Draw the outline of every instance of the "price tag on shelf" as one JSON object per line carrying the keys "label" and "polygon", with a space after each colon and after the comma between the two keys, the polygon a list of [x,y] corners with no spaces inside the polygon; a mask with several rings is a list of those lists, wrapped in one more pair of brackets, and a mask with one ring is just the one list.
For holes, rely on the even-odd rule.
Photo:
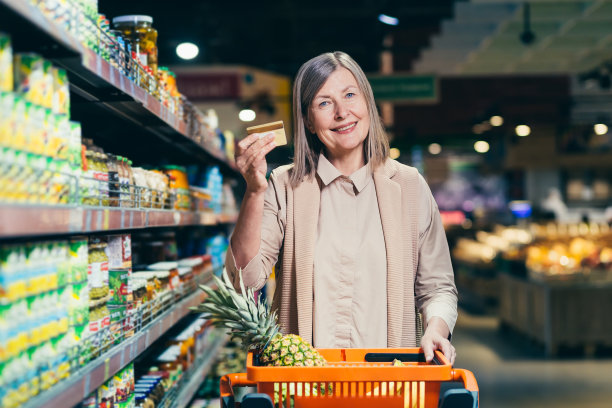
{"label": "price tag on shelf", "polygon": [[125,363],[125,356],[126,348],[121,349],[120,358],[120,367],[124,367]]}
{"label": "price tag on shelf", "polygon": [[132,228],[133,228],[134,222],[133,223],[134,219],[134,211],[129,211],[129,227]]}
{"label": "price tag on shelf", "polygon": [[102,68],[103,70],[102,63],[102,58],[98,55],[95,56],[96,60],[96,72],[98,76],[102,77]]}
{"label": "price tag on shelf", "polygon": [[91,210],[87,209],[86,211],[85,209],[85,226],[84,231],[91,231],[92,214],[93,210]]}
{"label": "price tag on shelf", "polygon": [[83,209],[79,208],[69,209],[69,217],[68,226],[69,232],[81,232],[83,229]]}
{"label": "price tag on shelf", "polygon": [[108,379],[110,370],[110,358],[106,358],[104,362],[104,378],[105,380]]}
{"label": "price tag on shelf", "polygon": [[121,209],[120,222],[120,228],[123,229],[125,228],[125,210],[123,209]]}
{"label": "price tag on shelf", "polygon": [[101,228],[103,224],[103,211],[97,210],[96,223],[96,229],[101,229]]}
{"label": "price tag on shelf", "polygon": [[109,69],[109,78],[110,82],[113,86],[117,86],[116,80],[115,69],[113,66],[110,66]]}
{"label": "price tag on shelf", "polygon": [[119,77],[119,81],[120,85],[119,86],[122,91],[126,93],[127,93],[127,91],[125,85],[125,79],[124,75],[120,74]]}
{"label": "price tag on shelf", "polygon": [[103,222],[102,229],[105,230],[109,230],[110,218],[110,211],[109,209],[105,209],[104,211],[103,209]]}
{"label": "price tag on shelf", "polygon": [[181,221],[181,213],[178,211],[176,211],[173,213],[173,217],[175,225],[180,225]]}
{"label": "price tag on shelf", "polygon": [[90,393],[91,381],[91,374],[87,374],[84,379],[83,386],[83,399],[87,398],[88,397]]}

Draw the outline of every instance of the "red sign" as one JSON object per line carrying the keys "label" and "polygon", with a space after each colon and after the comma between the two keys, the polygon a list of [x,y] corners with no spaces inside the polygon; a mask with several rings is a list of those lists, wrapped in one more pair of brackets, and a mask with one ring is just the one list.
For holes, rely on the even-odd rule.
{"label": "red sign", "polygon": [[239,99],[240,93],[240,78],[238,74],[234,73],[179,73],[177,76],[177,84],[179,91],[187,97],[191,101],[206,101],[235,100]]}

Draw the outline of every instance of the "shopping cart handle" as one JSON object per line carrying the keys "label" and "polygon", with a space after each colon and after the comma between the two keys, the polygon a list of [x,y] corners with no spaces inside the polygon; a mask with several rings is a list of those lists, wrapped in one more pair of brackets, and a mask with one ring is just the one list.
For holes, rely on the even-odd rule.
{"label": "shopping cart handle", "polygon": [[[397,359],[403,362],[415,362],[422,363],[426,362],[426,359],[424,353],[365,353],[365,362],[392,362]],[[435,354],[432,362],[437,365],[443,365],[443,363]]]}
{"label": "shopping cart handle", "polygon": [[468,370],[464,369],[452,369],[452,381],[458,381],[462,382],[466,390],[478,392],[479,389],[475,378],[472,372]]}
{"label": "shopping cart handle", "polygon": [[221,404],[222,408],[234,408],[235,405],[233,387],[238,387],[255,386],[258,384],[247,379],[247,373],[233,373],[222,376],[220,380],[220,390]]}

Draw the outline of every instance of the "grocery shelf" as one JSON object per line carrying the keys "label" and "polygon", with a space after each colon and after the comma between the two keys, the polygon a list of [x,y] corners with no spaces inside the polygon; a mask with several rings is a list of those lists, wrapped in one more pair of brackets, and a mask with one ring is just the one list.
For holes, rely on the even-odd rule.
{"label": "grocery shelf", "polygon": [[[35,5],[23,0],[0,0],[0,29],[4,31],[9,26],[15,51],[38,52],[58,66],[67,70],[71,91],[78,101],[86,106],[80,113],[90,118],[98,117],[100,122],[90,125],[98,129],[98,137],[105,139],[113,146],[120,144],[126,148],[119,152],[134,159],[143,159],[137,154],[144,150],[150,153],[154,145],[160,158],[184,159],[183,161],[206,161],[221,165],[228,172],[238,174],[237,168],[214,143],[193,131],[197,124],[187,122],[173,113],[158,100],[140,87],[96,53],[80,44],[72,35],[47,18]],[[103,111],[111,114],[113,119],[117,119],[132,126],[130,131],[99,113]],[[78,104],[72,104],[77,113],[73,119],[80,120]],[[117,129],[123,129],[121,137],[117,139]],[[135,128],[140,135],[133,135]]]}
{"label": "grocery shelf", "polygon": [[109,378],[142,353],[154,342],[159,338],[181,319],[192,312],[191,308],[201,303],[205,296],[204,291],[197,290],[179,301],[145,326],[133,336],[106,352],[48,390],[42,392],[37,396],[29,400],[23,407],[29,408],[42,407],[51,408],[55,407],[62,408],[73,406],[81,401],[100,386]]}
{"label": "grocery shelf", "polygon": [[146,209],[115,208],[64,206],[22,205],[0,204],[0,238],[7,238],[25,236],[34,236],[89,233],[108,231],[129,230],[157,227],[188,226],[211,226],[236,222],[237,215],[220,215],[206,212],[200,213],[185,211]]}
{"label": "grocery shelf", "polygon": [[195,363],[195,368],[191,369],[183,375],[183,380],[176,387],[178,391],[177,395],[172,398],[171,408],[185,408],[189,403],[195,394],[208,373],[214,362],[215,358],[219,351],[226,343],[229,339],[228,334],[219,334],[218,338],[214,340],[211,346],[209,347],[210,351],[200,358]]}
{"label": "grocery shelf", "polygon": [[[36,51],[46,50],[60,56],[79,56],[85,48],[72,36],[67,35],[63,29],[47,19],[40,11],[37,6],[28,1],[20,0],[0,0],[0,24],[10,23],[17,30],[12,41],[18,46],[27,43],[36,43]],[[27,33],[27,38],[21,34]]]}

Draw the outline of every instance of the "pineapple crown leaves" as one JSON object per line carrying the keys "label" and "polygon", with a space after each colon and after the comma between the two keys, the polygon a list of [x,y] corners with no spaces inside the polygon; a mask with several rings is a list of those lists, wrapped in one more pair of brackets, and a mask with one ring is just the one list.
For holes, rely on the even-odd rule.
{"label": "pineapple crown leaves", "polygon": [[228,275],[227,270],[223,268],[222,279],[213,276],[217,289],[202,285],[199,286],[207,296],[203,303],[192,309],[196,311],[208,314],[215,326],[230,329],[232,338],[240,338],[245,346],[249,349],[264,349],[269,343],[270,339],[279,332],[276,313],[271,312],[269,305],[259,296],[256,303],[253,289],[245,287],[242,275],[242,270],[239,271],[240,294],[236,291]]}

